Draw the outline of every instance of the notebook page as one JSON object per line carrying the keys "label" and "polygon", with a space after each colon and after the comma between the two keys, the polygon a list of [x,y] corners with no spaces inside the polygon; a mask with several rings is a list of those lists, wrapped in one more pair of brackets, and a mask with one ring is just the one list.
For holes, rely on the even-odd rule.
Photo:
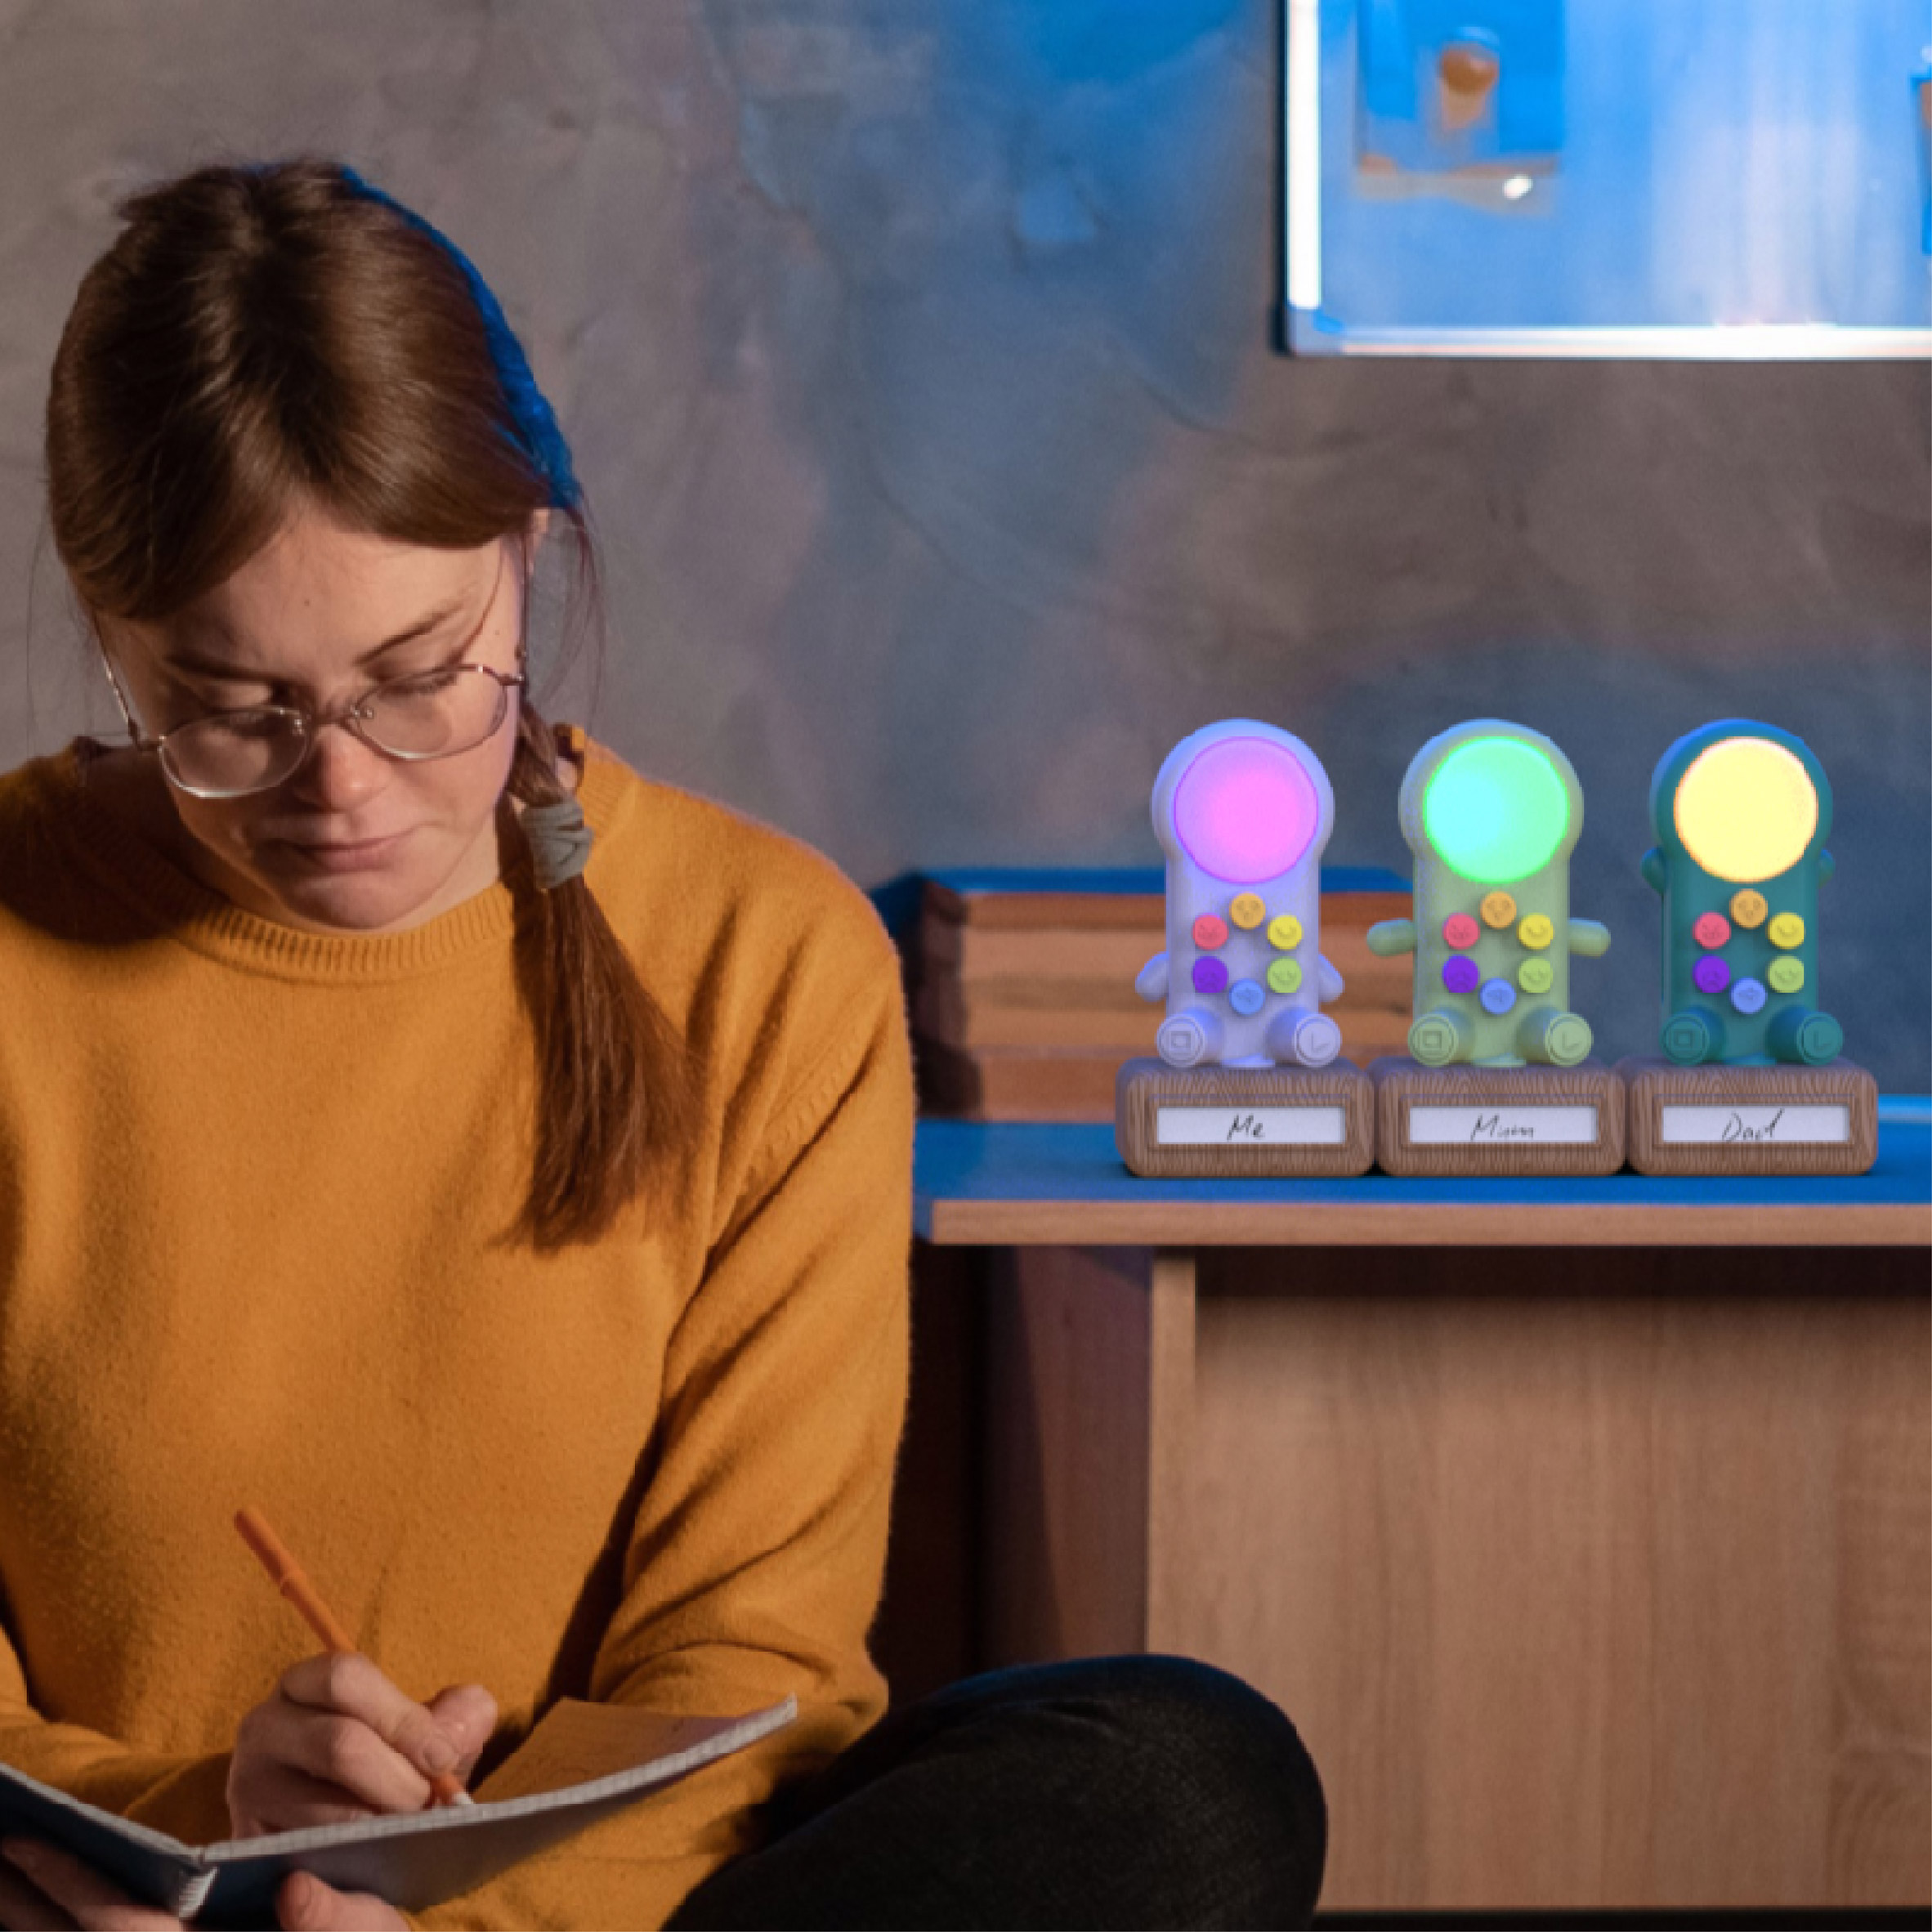
{"label": "notebook page", "polygon": [[563,1698],[548,1711],[519,1746],[471,1793],[481,1805],[573,1787],[683,1751],[739,1723],[739,1718],[683,1715],[642,1707]]}

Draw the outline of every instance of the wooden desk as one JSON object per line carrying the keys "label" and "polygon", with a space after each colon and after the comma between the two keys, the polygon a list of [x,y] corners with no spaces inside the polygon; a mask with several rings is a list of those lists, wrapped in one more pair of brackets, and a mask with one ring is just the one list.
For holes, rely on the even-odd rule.
{"label": "wooden desk", "polygon": [[[1619,1176],[1576,1181],[1149,1181],[1123,1167],[1107,1126],[922,1121],[915,1181],[920,1266],[968,1281],[980,1365],[971,1442],[977,1630],[969,1666],[1131,1650],[1183,1652],[1240,1673],[1290,1711],[1321,1768],[1332,1813],[1325,1909],[1891,1905],[1932,1898],[1928,1705],[1932,1697],[1932,1138],[1928,1102],[1885,1101],[1877,1167],[1855,1178],[1724,1183]],[[915,1423],[932,1415],[931,1332],[920,1357],[915,1304]]]}

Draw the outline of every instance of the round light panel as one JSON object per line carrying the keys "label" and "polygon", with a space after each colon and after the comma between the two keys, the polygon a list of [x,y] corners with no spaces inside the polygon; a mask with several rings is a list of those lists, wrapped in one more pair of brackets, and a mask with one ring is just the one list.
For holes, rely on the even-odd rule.
{"label": "round light panel", "polygon": [[1467,741],[1449,754],[1429,779],[1423,801],[1424,830],[1431,845],[1452,870],[1465,879],[1491,885],[1508,884],[1535,874],[1561,848],[1570,825],[1570,799],[1561,776],[1545,754],[1522,740],[1491,736]]}
{"label": "round light panel", "polygon": [[1818,827],[1818,801],[1816,789],[1801,760],[1781,745],[1762,738],[1737,736],[1711,745],[1693,761],[1679,783],[1673,804],[1675,827],[1690,857],[1705,871],[1728,882],[1751,884],[1787,871],[1801,857]]}
{"label": "round light panel", "polygon": [[1250,884],[1273,879],[1290,869],[1306,853],[1320,826],[1320,801],[1314,785],[1299,759],[1285,746],[1268,739],[1231,736],[1210,744],[1187,767],[1173,791],[1172,820],[1176,837],[1193,862],[1214,878]]}

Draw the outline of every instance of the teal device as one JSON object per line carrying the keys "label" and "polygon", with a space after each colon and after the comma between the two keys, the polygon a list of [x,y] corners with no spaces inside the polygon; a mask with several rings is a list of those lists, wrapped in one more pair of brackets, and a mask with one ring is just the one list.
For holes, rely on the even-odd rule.
{"label": "teal device", "polygon": [[1551,740],[1524,727],[1490,718],[1460,724],[1432,739],[1415,755],[1402,785],[1398,810],[1403,835],[1414,856],[1414,917],[1371,926],[1366,942],[1381,957],[1413,952],[1415,961],[1409,1053],[1423,1066],[1518,1067],[1532,1062],[1567,1067],[1583,1062],[1593,1044],[1590,1025],[1569,1008],[1572,955],[1600,956],[1610,944],[1607,926],[1569,915],[1569,858],[1583,827],[1583,797],[1573,767]]}
{"label": "teal device", "polygon": [[1644,856],[1641,873],[1663,901],[1663,1054],[1675,1064],[1829,1063],[1842,1051],[1842,1026],[1818,1005],[1817,938],[1818,888],[1835,868],[1824,845],[1833,814],[1831,789],[1820,762],[1799,738],[1777,727],[1743,719],[1715,721],[1681,738],[1664,754],[1651,782],[1650,811],[1657,845]]}

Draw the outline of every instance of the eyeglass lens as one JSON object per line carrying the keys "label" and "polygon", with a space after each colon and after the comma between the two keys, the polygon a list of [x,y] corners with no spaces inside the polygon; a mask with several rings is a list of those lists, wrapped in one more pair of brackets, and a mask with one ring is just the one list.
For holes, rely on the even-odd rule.
{"label": "eyeglass lens", "polygon": [[[485,671],[472,667],[455,667],[388,682],[368,693],[356,707],[359,731],[382,749],[411,759],[430,759],[468,749],[494,733],[502,719],[507,700],[505,686]],[[262,789],[279,783],[297,768],[307,748],[309,722],[299,712],[276,706],[234,712],[195,720],[168,733],[162,750],[172,776],[182,786],[232,794]]]}

